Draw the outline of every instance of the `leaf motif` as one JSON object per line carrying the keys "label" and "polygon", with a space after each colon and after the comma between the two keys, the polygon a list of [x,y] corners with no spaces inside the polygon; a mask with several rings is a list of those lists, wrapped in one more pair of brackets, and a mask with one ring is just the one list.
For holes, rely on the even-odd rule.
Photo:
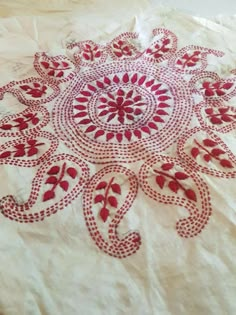
{"label": "leaf motif", "polygon": [[213,114],[213,108],[206,108],[205,111],[206,114],[211,115]]}
{"label": "leaf motif", "polygon": [[229,111],[229,107],[222,107],[224,108],[220,108],[218,109],[219,113],[224,114]]}
{"label": "leaf motif", "polygon": [[217,124],[222,124],[222,120],[219,118],[215,116],[214,116],[212,117],[211,117],[210,121],[212,122],[210,123]]}
{"label": "leaf motif", "polygon": [[161,189],[163,189],[165,181],[165,180],[164,176],[160,175],[156,176],[156,183],[158,184]]}
{"label": "leaf motif", "polygon": [[42,61],[41,64],[45,69],[48,69],[49,67],[49,63],[44,61]]}
{"label": "leaf motif", "polygon": [[206,162],[209,162],[211,160],[211,156],[209,154],[205,154],[203,157]]}
{"label": "leaf motif", "polygon": [[220,155],[225,153],[225,151],[222,151],[224,150],[218,148],[214,148],[213,150],[212,148],[211,154],[215,156],[216,157]]}
{"label": "leaf motif", "polygon": [[37,141],[34,139],[31,139],[27,140],[27,142],[30,146],[34,146],[35,145]]}
{"label": "leaf motif", "polygon": [[114,193],[121,194],[121,189],[119,184],[114,183],[114,184],[111,185],[111,188]]}
{"label": "leaf motif", "polygon": [[217,145],[217,142],[214,141],[210,139],[204,139],[203,142],[204,145],[208,147],[213,147]]}
{"label": "leaf motif", "polygon": [[107,185],[107,182],[103,181],[101,182],[96,186],[96,190],[98,190],[105,189]]}
{"label": "leaf motif", "polygon": [[71,167],[70,166],[67,170],[67,174],[72,178],[74,179],[77,175],[77,170],[75,168]]}
{"label": "leaf motif", "polygon": [[6,158],[11,156],[11,152],[10,151],[7,151],[3,152],[1,155],[0,153],[0,158]]}
{"label": "leaf motif", "polygon": [[54,166],[46,173],[49,175],[54,175],[59,173],[60,169],[60,167],[58,166]]}
{"label": "leaf motif", "polygon": [[35,147],[33,147],[29,149],[27,153],[28,157],[32,156],[38,153],[38,149]]}
{"label": "leaf motif", "polygon": [[178,182],[174,181],[170,181],[168,185],[168,186],[171,190],[172,191],[175,193],[177,193],[179,189],[179,185]]}
{"label": "leaf motif", "polygon": [[200,153],[199,149],[196,147],[195,147],[191,149],[191,154],[193,158],[196,158]]}
{"label": "leaf motif", "polygon": [[194,191],[190,189],[189,189],[185,191],[185,194],[187,198],[196,202],[197,200],[197,199],[196,195]]}
{"label": "leaf motif", "polygon": [[94,203],[96,203],[94,204],[102,202],[104,200],[104,196],[100,194],[98,195],[96,195],[94,199]]}
{"label": "leaf motif", "polygon": [[57,182],[57,178],[55,176],[52,176],[48,177],[45,183],[46,184],[56,184]]}
{"label": "leaf motif", "polygon": [[222,159],[220,162],[221,166],[225,167],[226,168],[233,168],[234,167],[230,161],[226,159]]}
{"label": "leaf motif", "polygon": [[24,122],[19,125],[19,130],[23,130],[28,128],[28,123]]}
{"label": "leaf motif", "polygon": [[10,124],[4,124],[6,125],[2,125],[0,128],[4,130],[10,130],[13,126]]}
{"label": "leaf motif", "polygon": [[166,163],[161,166],[162,170],[168,171],[169,170],[173,168],[174,164],[175,163]]}
{"label": "leaf motif", "polygon": [[51,190],[47,191],[46,191],[43,196],[43,200],[44,202],[54,198],[55,196],[55,192]]}
{"label": "leaf motif", "polygon": [[232,120],[232,118],[228,115],[225,114],[221,116],[221,119],[225,122],[231,122]]}
{"label": "leaf motif", "polygon": [[61,188],[65,191],[67,191],[69,187],[69,185],[68,181],[64,180],[65,181],[61,181],[59,184]]}
{"label": "leaf motif", "polygon": [[190,177],[186,174],[182,172],[176,172],[175,174],[175,178],[179,180],[184,180]]}
{"label": "leaf motif", "polygon": [[106,222],[109,215],[109,210],[107,208],[103,207],[100,211],[100,216],[104,223],[105,222]]}
{"label": "leaf motif", "polygon": [[116,208],[118,204],[117,199],[113,196],[109,196],[108,199],[109,204],[113,207]]}
{"label": "leaf motif", "polygon": [[14,155],[14,157],[21,157],[25,155],[25,150],[24,149],[20,149],[16,151]]}

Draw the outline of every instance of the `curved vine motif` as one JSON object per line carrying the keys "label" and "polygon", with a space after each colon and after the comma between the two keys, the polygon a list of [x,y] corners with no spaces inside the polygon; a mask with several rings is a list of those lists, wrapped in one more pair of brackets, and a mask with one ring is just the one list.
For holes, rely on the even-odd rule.
{"label": "curved vine motif", "polygon": [[44,104],[49,102],[58,96],[60,92],[60,88],[55,84],[51,83],[44,79],[35,77],[30,77],[32,78],[25,79],[21,81],[14,81],[5,86],[0,89],[0,99],[3,99],[5,93],[10,93],[14,95],[21,103],[27,106],[32,106],[37,105]]}
{"label": "curved vine motif", "polygon": [[236,108],[232,106],[228,106],[227,103],[219,102],[214,103],[208,106],[203,102],[195,106],[195,109],[196,115],[203,129],[208,128],[214,131],[215,129],[215,131],[223,133],[227,133],[233,130],[235,130],[236,126]]}
{"label": "curved vine motif", "polygon": [[203,131],[200,127],[195,127],[179,138],[178,143],[178,153],[182,160],[190,167],[197,172],[201,172],[218,177],[225,178],[236,178],[236,158],[235,156],[224,142],[209,129]]}
{"label": "curved vine motif", "polygon": [[[49,158],[38,170],[32,182],[32,189],[28,200],[24,203],[20,204],[16,202],[14,196],[10,195],[3,197],[0,201],[0,212],[6,217],[12,220],[22,223],[31,223],[41,221],[60,210],[64,210],[82,191],[89,177],[89,171],[87,165],[79,159],[73,156],[66,154],[61,154]],[[39,210],[39,204],[41,205],[40,212]]]}
{"label": "curved vine motif", "polygon": [[197,174],[189,169],[185,169],[177,158],[173,158],[159,155],[152,158],[141,166],[139,177],[142,189],[146,195],[160,203],[169,204],[180,206],[185,208],[189,214],[187,218],[181,218],[176,224],[176,228],[179,235],[186,238],[193,237],[200,233],[204,228],[207,223],[212,212],[209,193],[207,185]]}
{"label": "curved vine motif", "polygon": [[49,120],[49,114],[48,110],[43,107],[39,106],[32,106],[17,114],[14,114],[7,116],[0,120],[0,137],[16,137],[24,135],[29,137],[34,134],[39,132],[42,128],[48,124]]}
{"label": "curved vine motif", "polygon": [[[84,190],[83,201],[83,208],[86,224],[90,234],[97,247],[106,253],[114,257],[120,258],[124,258],[133,254],[138,250],[141,244],[141,238],[138,232],[129,232],[121,236],[118,234],[118,229],[123,220],[126,213],[132,205],[137,195],[138,185],[137,179],[134,173],[128,169],[124,167],[116,165],[112,165],[104,168],[94,175]],[[106,238],[105,234],[108,234]]]}
{"label": "curved vine motif", "polygon": [[33,167],[40,164],[48,159],[56,150],[59,142],[57,138],[54,137],[54,135],[48,132],[43,132],[36,134],[29,137],[21,137],[7,142],[0,146],[0,165],[7,164],[23,167]]}
{"label": "curved vine motif", "polygon": [[168,60],[168,66],[173,67],[173,70],[174,69],[179,72],[192,74],[204,71],[208,64],[207,61],[207,57],[209,54],[217,57],[221,57],[225,54],[223,52],[215,50],[205,48],[205,47],[191,45],[183,48],[178,51],[173,57]]}
{"label": "curved vine motif", "polygon": [[44,78],[50,82],[59,84],[57,83],[65,82],[73,78],[75,74],[75,66],[72,61],[68,58],[64,56],[60,55],[61,56],[50,57],[44,53],[36,53],[35,55],[34,66],[36,70],[42,78]]}

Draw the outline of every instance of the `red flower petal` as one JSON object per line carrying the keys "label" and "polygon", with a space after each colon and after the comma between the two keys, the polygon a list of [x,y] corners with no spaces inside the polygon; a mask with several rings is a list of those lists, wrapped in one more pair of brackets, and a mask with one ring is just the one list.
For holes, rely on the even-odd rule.
{"label": "red flower petal", "polygon": [[123,77],[124,78],[122,78],[124,83],[128,83],[129,81],[129,77],[127,73],[125,73]]}
{"label": "red flower petal", "polygon": [[95,130],[96,130],[97,127],[94,125],[92,125],[88,127],[85,131],[86,133],[93,132]]}
{"label": "red flower petal", "polygon": [[138,76],[136,72],[132,77],[131,80],[132,84],[136,83],[136,82],[138,78]]}
{"label": "red flower petal", "polygon": [[107,133],[106,138],[107,141],[112,140],[110,139],[114,138],[114,133]]}
{"label": "red flower petal", "polygon": [[103,130],[99,130],[95,133],[94,138],[96,139],[101,136],[104,135],[105,132]]}
{"label": "red flower petal", "polygon": [[118,76],[116,74],[113,79],[113,82],[117,84],[121,81],[120,80]]}
{"label": "red flower petal", "polygon": [[6,125],[2,125],[0,128],[4,130],[10,130],[13,126],[10,124],[4,124]]}
{"label": "red flower petal", "polygon": [[163,122],[161,123],[165,122],[160,116],[154,116],[153,119],[155,122]]}
{"label": "red flower petal", "polygon": [[116,136],[116,138],[119,143],[122,142],[123,138],[123,137],[122,133],[117,133]]}
{"label": "red flower petal", "polygon": [[150,130],[149,127],[143,126],[145,127],[141,127],[141,130],[146,133],[149,134],[150,134]]}
{"label": "red flower petal", "polygon": [[139,86],[143,85],[143,84],[145,81],[146,80],[146,76],[145,75],[143,76],[138,80],[138,84]]}
{"label": "red flower petal", "polygon": [[125,133],[124,134],[128,141],[130,141],[132,136],[132,134],[129,130],[125,130]]}
{"label": "red flower petal", "polygon": [[135,129],[137,130],[133,130],[135,131],[133,132],[135,136],[139,139],[141,139],[142,135],[140,131],[141,130]]}
{"label": "red flower petal", "polygon": [[225,153],[226,152],[218,148],[214,148],[211,152],[211,154],[217,157],[218,156]]}
{"label": "red flower petal", "polygon": [[149,127],[155,130],[158,130],[158,128],[156,124],[152,122],[149,122],[148,125]]}

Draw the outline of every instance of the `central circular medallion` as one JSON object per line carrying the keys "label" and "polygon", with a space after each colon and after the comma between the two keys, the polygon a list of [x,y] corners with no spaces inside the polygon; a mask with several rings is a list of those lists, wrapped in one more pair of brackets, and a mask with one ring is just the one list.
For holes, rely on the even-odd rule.
{"label": "central circular medallion", "polygon": [[88,161],[99,163],[114,161],[135,161],[144,157],[152,151],[160,152],[166,149],[179,135],[185,127],[191,117],[192,103],[187,85],[183,79],[178,77],[165,68],[152,67],[134,62],[128,64],[119,62],[100,66],[82,73],[71,85],[66,92],[64,97],[55,105],[54,111],[62,111],[62,115],[59,115],[59,121],[54,122],[56,129],[64,141],[77,153],[82,154]]}

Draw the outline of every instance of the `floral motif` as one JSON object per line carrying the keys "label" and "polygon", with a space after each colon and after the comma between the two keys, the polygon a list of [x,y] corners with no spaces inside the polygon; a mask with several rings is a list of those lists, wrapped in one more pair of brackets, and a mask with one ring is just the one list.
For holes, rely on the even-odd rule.
{"label": "floral motif", "polygon": [[[223,52],[198,46],[190,45],[177,51],[177,36],[169,30],[159,28],[153,30],[153,37],[149,46],[144,48],[137,33],[123,33],[104,45],[98,44],[90,40],[69,44],[67,52],[68,56],[50,56],[45,53],[36,53],[34,63],[34,67],[40,77],[32,77],[18,82],[13,81],[0,89],[0,100],[7,93],[12,93],[26,109],[20,111],[16,114],[8,114],[0,119],[0,136],[3,142],[0,146],[0,165],[8,164],[17,167],[37,167],[36,174],[32,182],[32,187],[28,200],[20,204],[10,193],[0,200],[0,210],[3,216],[17,222],[30,223],[41,221],[59,210],[63,210],[83,192],[83,212],[87,228],[97,248],[114,257],[124,258],[137,252],[141,245],[141,236],[135,230],[120,236],[119,226],[139,195],[138,185],[147,196],[158,203],[180,207],[187,210],[188,216],[177,220],[176,227],[179,236],[187,238],[198,235],[205,227],[212,213],[211,198],[207,183],[201,177],[202,173],[221,178],[236,178],[236,157],[226,144],[227,136],[236,126],[236,110],[234,105],[226,103],[236,95],[236,77],[221,78],[215,73],[207,71],[209,54],[212,59],[224,56]],[[108,164],[97,172],[89,179],[89,168],[87,163]],[[137,169],[135,165],[139,165],[143,161],[138,176],[130,169]],[[67,148],[74,152],[75,156],[61,152]],[[43,131],[44,127],[53,128],[53,132]],[[129,168],[128,163],[140,162],[134,165]],[[224,141],[217,134],[224,133]],[[56,153],[60,141],[60,154]],[[126,162],[126,168],[120,164]]]}

